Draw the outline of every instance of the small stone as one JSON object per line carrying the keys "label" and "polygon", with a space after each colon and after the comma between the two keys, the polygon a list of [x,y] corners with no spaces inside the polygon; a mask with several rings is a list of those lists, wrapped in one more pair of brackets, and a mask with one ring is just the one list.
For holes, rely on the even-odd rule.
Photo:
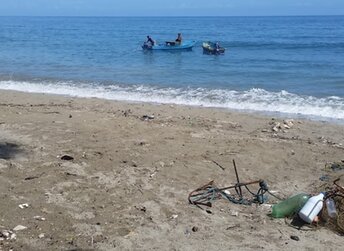
{"label": "small stone", "polygon": [[231,192],[230,191],[226,189],[227,190],[222,191],[227,195],[231,195]]}
{"label": "small stone", "polygon": [[33,218],[40,221],[45,221],[46,219],[46,218],[39,216],[34,216]]}
{"label": "small stone", "polygon": [[28,228],[22,225],[17,225],[14,229],[13,227],[13,231],[19,231],[27,229]]}
{"label": "small stone", "polygon": [[294,235],[292,235],[289,237],[293,240],[298,241],[300,240],[298,236]]}
{"label": "small stone", "polygon": [[154,115],[143,115],[141,118],[141,120],[151,120],[155,118]]}
{"label": "small stone", "polygon": [[294,124],[294,123],[293,119],[288,119],[290,120],[285,120],[283,121],[284,125],[288,126],[289,128],[287,129],[290,129]]}
{"label": "small stone", "polygon": [[9,230],[2,230],[4,231],[0,231],[0,240],[15,240],[16,238],[16,234]]}
{"label": "small stone", "polygon": [[72,115],[70,113],[69,118],[72,118]]}
{"label": "small stone", "polygon": [[238,217],[239,213],[236,211],[232,211],[231,213],[231,217],[232,216]]}
{"label": "small stone", "polygon": [[147,210],[145,206],[135,206],[136,209],[142,211],[142,212],[146,212]]}
{"label": "small stone", "polygon": [[275,123],[274,124],[274,125],[272,129],[274,132],[278,132],[281,128],[281,126],[279,122]]}
{"label": "small stone", "polygon": [[69,161],[74,160],[74,157],[67,155],[63,155],[61,158],[61,160],[65,160]]}
{"label": "small stone", "polygon": [[7,239],[10,235],[10,231],[6,230],[4,230],[0,232],[0,237],[3,237]]}
{"label": "small stone", "polygon": [[23,203],[25,204],[21,204],[18,206],[22,209],[30,207],[29,206],[29,204],[27,203]]}

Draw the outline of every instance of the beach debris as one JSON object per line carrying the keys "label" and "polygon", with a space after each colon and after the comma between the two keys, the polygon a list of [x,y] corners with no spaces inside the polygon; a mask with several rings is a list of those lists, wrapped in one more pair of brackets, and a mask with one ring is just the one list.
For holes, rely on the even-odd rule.
{"label": "beach debris", "polygon": [[277,132],[281,131],[285,132],[285,129],[291,129],[294,125],[294,121],[291,119],[286,119],[288,120],[283,120],[283,122],[279,122],[272,120],[274,121],[269,123],[272,125],[272,128],[271,128],[273,132]]}
{"label": "beach debris", "polygon": [[64,160],[69,161],[74,160],[74,157],[73,157],[69,155],[63,155],[61,158],[61,160]]}
{"label": "beach debris", "polygon": [[38,238],[42,239],[43,237],[44,239],[45,235],[46,234],[42,233],[38,235]]}
{"label": "beach debris", "polygon": [[239,215],[238,211],[232,211],[231,213],[231,217],[232,216],[238,217]]}
{"label": "beach debris", "polygon": [[225,168],[215,161],[211,159],[209,160],[211,161],[220,168],[221,168],[224,172]]}
{"label": "beach debris", "polygon": [[285,119],[287,120],[283,120],[283,123],[285,128],[288,127],[288,129],[289,129],[294,126],[294,120],[292,119]]}
{"label": "beach debris", "polygon": [[343,149],[344,149],[344,147],[342,143],[338,143],[331,140],[327,139],[322,136],[317,138],[323,143],[336,148]]}
{"label": "beach debris", "polygon": [[[236,166],[234,159],[233,162],[234,170],[236,175],[237,183],[234,185],[222,188],[216,186],[213,180],[191,192],[188,197],[189,203],[198,206],[198,207],[203,206],[211,207],[214,200],[222,198],[234,203],[237,204],[251,205],[253,203],[263,204],[267,201],[266,192],[274,196],[268,189],[267,183],[263,180],[258,180],[247,182],[240,182]],[[259,184],[258,192],[254,193],[247,187],[254,184]],[[245,189],[254,197],[250,199],[245,198],[243,193],[242,188],[247,188]],[[228,190],[234,190],[233,194]]]}
{"label": "beach debris", "polygon": [[158,173],[158,169],[156,166],[155,169],[149,176],[151,178],[152,178]]}
{"label": "beach debris", "polygon": [[282,218],[290,216],[296,214],[306,203],[310,197],[310,195],[305,193],[300,193],[295,195],[294,195],[272,206],[272,211],[271,216],[275,218]]}
{"label": "beach debris", "polygon": [[274,123],[274,124],[272,128],[273,131],[276,132],[280,131],[282,128],[280,123],[278,122]]}
{"label": "beach debris", "polygon": [[77,176],[77,174],[68,172],[65,172],[65,175],[70,176]]}
{"label": "beach debris", "polygon": [[147,210],[145,206],[135,206],[136,209],[143,212],[146,212]]}
{"label": "beach debris", "polygon": [[327,198],[325,201],[327,212],[329,217],[332,218],[336,218],[337,216],[337,212],[335,203],[333,199],[331,198]]}
{"label": "beach debris", "polygon": [[236,224],[229,226],[225,229],[228,230],[229,230],[233,228],[240,227],[240,224]]}
{"label": "beach debris", "polygon": [[144,121],[148,120],[152,120],[156,117],[153,115],[143,115],[141,118],[141,120],[146,120]]}
{"label": "beach debris", "polygon": [[47,219],[41,216],[35,216],[33,217],[35,220],[44,221]]}
{"label": "beach debris", "polygon": [[329,175],[323,175],[318,179],[321,181],[329,181],[330,178]]}
{"label": "beach debris", "polygon": [[175,219],[179,217],[178,216],[177,214],[173,214],[171,217],[171,219]]}
{"label": "beach debris", "polygon": [[133,112],[129,109],[127,110],[121,111],[123,116],[126,117],[127,117]]}
{"label": "beach debris", "polygon": [[[338,184],[340,180],[340,177],[333,181],[332,187],[328,182],[325,187],[323,183],[320,187],[321,192],[316,195],[311,197],[309,194],[302,193],[289,198],[277,204],[272,207],[272,216],[277,218],[290,216],[292,221],[290,223],[286,222],[289,225],[297,229],[301,229],[301,227],[305,227],[309,229],[315,228],[313,227],[325,226],[342,235],[344,234],[344,186]],[[276,206],[285,204],[281,210],[279,215],[276,214]],[[300,239],[294,238],[297,242]],[[322,222],[322,225],[318,224]]]}
{"label": "beach debris", "polygon": [[45,174],[45,172],[43,172],[39,175],[35,176],[29,176],[23,179],[26,180],[31,180],[39,178]]}
{"label": "beach debris", "polygon": [[228,195],[231,195],[231,192],[228,190],[223,190],[224,193]]}
{"label": "beach debris", "polygon": [[22,209],[30,207],[29,206],[29,204],[27,203],[23,203],[25,204],[20,204],[19,207],[20,208]]}
{"label": "beach debris", "polygon": [[27,229],[27,227],[22,225],[18,225],[12,229],[14,230],[12,231],[21,231]]}
{"label": "beach debris", "polygon": [[193,232],[197,232],[199,230],[197,226],[193,226],[192,229]]}
{"label": "beach debris", "polygon": [[1,231],[0,232],[0,241],[5,240],[14,240],[16,239],[16,235],[13,231],[9,230],[3,230]]}
{"label": "beach debris", "polygon": [[290,238],[293,240],[298,241],[301,239],[299,237],[295,235],[291,235]]}
{"label": "beach debris", "polygon": [[344,161],[340,161],[342,162],[336,162],[326,163],[325,167],[326,169],[330,169],[335,172],[344,170]]}
{"label": "beach debris", "polygon": [[300,218],[304,221],[308,223],[312,223],[315,219],[318,214],[323,208],[323,201],[326,193],[322,192],[317,195],[310,197],[305,204],[301,209],[298,214]]}

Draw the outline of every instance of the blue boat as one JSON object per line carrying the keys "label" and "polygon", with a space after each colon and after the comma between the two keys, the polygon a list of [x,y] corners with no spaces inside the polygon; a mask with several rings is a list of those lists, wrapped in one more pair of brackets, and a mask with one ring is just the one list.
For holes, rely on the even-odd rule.
{"label": "blue boat", "polygon": [[190,50],[195,46],[196,42],[197,41],[189,40],[185,40],[180,44],[174,41],[168,41],[164,43],[166,44],[158,44],[152,45],[148,43],[145,42],[142,46],[143,49],[146,50]]}

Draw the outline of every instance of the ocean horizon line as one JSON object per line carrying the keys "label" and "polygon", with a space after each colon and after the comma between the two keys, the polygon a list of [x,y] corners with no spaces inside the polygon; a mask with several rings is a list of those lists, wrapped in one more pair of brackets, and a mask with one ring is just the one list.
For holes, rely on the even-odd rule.
{"label": "ocean horizon line", "polygon": [[227,17],[232,18],[230,17],[236,18],[241,17],[245,18],[266,17],[272,18],[275,17],[339,17],[344,16],[344,14],[315,14],[317,15],[311,14],[305,14],[303,15],[122,15],[85,15],[0,15],[0,17],[47,17],[62,18],[69,17],[74,18],[72,17],[79,18],[134,18],[190,18],[208,18]]}

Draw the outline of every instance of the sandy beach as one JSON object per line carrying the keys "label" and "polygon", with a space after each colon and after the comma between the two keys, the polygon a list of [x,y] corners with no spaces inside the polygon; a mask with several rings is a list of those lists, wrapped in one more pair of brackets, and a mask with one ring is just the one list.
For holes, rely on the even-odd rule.
{"label": "sandy beach", "polygon": [[[17,235],[13,240],[0,239],[0,250],[261,250],[339,250],[344,238],[324,227],[320,227],[308,231],[296,229],[287,224],[284,219],[272,219],[269,215],[271,205],[277,201],[273,198],[263,205],[237,205],[225,200],[216,200],[208,212],[188,203],[187,197],[191,191],[212,180],[222,187],[236,183],[232,160],[236,161],[241,181],[263,179],[277,195],[284,198],[301,192],[316,193],[323,182],[319,178],[323,175],[337,176],[324,168],[326,163],[344,160],[344,126],[329,123],[294,119],[291,126],[285,127],[283,122],[286,118],[241,113],[219,109],[189,107],[185,106],[132,103],[5,91],[0,92],[0,230],[10,230]],[[18,225],[26,226],[24,230],[12,231]],[[299,242],[291,239],[292,235],[299,236]],[[62,160],[63,156],[71,156],[72,160]],[[282,127],[273,129],[279,122]]]}

